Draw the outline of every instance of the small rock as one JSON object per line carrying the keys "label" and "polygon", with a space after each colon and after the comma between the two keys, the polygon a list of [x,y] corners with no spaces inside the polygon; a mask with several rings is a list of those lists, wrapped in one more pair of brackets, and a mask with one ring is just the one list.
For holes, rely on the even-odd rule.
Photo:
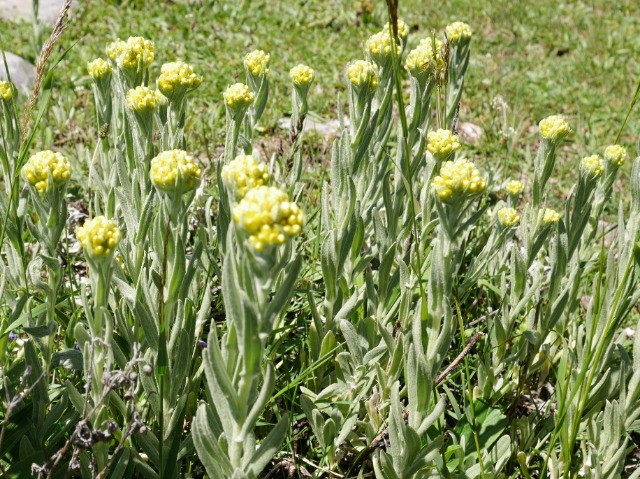
{"label": "small rock", "polygon": [[[308,133],[313,132],[327,137],[334,136],[340,129],[340,122],[336,119],[323,122],[310,118],[306,118],[304,126],[304,132]],[[278,121],[278,125],[283,129],[290,130],[291,126],[291,120],[288,118],[283,118]],[[344,123],[346,128],[349,126],[349,120],[345,117]]]}
{"label": "small rock", "polygon": [[[5,52],[9,72],[13,83],[19,90],[25,93],[30,93],[35,82],[36,72],[36,67],[26,60],[10,52]],[[0,57],[0,79],[7,81],[7,73],[2,60]]]}
{"label": "small rock", "polygon": [[[30,0],[0,0],[0,16],[6,20],[15,21],[31,21],[33,18],[33,2]],[[39,21],[50,25],[54,24],[66,0],[39,0],[38,17]]]}
{"label": "small rock", "polygon": [[477,144],[480,138],[484,133],[482,128],[478,125],[468,122],[460,122],[457,129],[460,139],[467,143],[472,144]]}

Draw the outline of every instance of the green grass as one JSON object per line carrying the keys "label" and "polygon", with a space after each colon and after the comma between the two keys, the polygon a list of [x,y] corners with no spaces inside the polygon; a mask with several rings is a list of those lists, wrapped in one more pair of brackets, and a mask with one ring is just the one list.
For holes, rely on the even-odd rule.
{"label": "green grass", "polygon": [[[454,20],[463,20],[471,24],[474,34],[471,60],[460,119],[480,125],[486,133],[468,153],[486,169],[500,166],[525,177],[532,171],[527,145],[531,144],[537,122],[551,113],[567,114],[575,131],[574,140],[563,150],[557,170],[559,197],[574,181],[579,157],[600,152],[614,140],[627,111],[640,74],[640,64],[634,61],[640,51],[640,4],[631,0],[616,2],[601,0],[561,3],[549,0],[528,3],[505,1],[461,0],[448,2],[400,1],[400,15],[411,25],[410,46]],[[265,133],[259,140],[268,154],[275,146],[271,140],[287,134],[276,126],[279,118],[287,115],[290,110],[288,69],[301,61],[315,68],[318,78],[309,103],[313,112],[327,119],[335,118],[338,95],[344,92],[344,65],[350,60],[361,57],[364,40],[386,22],[386,4],[379,0],[370,16],[364,18],[351,0],[324,1],[320,0],[192,1],[84,1],[74,12],[59,47],[60,51],[78,42],[56,71],[57,120],[50,117],[56,146],[73,151],[76,143],[94,144],[93,100],[84,64],[104,52],[105,44],[115,38],[141,34],[156,43],[156,72],[162,63],[178,59],[193,63],[206,80],[193,98],[192,107],[197,113],[191,126],[190,149],[214,158],[224,142],[222,94],[227,85],[244,78],[242,59],[247,52],[258,47],[271,53],[272,93],[263,123]],[[27,21],[16,25],[1,21],[0,43],[9,49],[34,61],[32,26]],[[621,140],[628,148],[639,132],[638,113],[633,113]],[[491,101],[500,94],[508,105],[506,126]],[[510,127],[517,132],[506,138],[499,132]],[[66,123],[64,113],[73,110],[71,122]]]}

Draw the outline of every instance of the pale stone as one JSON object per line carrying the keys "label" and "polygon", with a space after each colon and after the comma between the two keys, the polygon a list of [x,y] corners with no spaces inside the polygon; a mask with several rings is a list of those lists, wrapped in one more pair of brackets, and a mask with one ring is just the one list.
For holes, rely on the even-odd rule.
{"label": "pale stone", "polygon": [[[35,66],[26,60],[10,52],[5,52],[9,72],[13,83],[22,93],[30,93],[35,82],[36,72]],[[0,79],[4,80],[8,79],[4,63],[0,57]]]}
{"label": "pale stone", "polygon": [[[323,122],[310,118],[306,118],[304,126],[304,132],[309,133],[313,132],[328,137],[336,135],[340,129],[340,122],[336,119]],[[290,130],[291,126],[291,120],[288,118],[283,118],[278,121],[278,125],[283,129]],[[347,118],[345,118],[344,123],[345,127],[349,127],[349,122]]]}
{"label": "pale stone", "polygon": [[[12,21],[31,21],[33,18],[33,2],[30,0],[0,0],[0,14],[4,19]],[[40,0],[39,3],[38,17],[39,21],[50,25],[54,24],[66,0]]]}
{"label": "pale stone", "polygon": [[483,133],[483,129],[478,125],[468,122],[460,122],[457,128],[457,132],[463,142],[471,144],[476,144],[479,140]]}

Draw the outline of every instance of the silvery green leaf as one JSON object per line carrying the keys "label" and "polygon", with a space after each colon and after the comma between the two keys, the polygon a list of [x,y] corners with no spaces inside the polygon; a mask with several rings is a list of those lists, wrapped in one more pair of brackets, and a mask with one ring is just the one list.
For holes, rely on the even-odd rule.
{"label": "silvery green leaf", "polygon": [[352,324],[349,321],[343,320],[339,322],[340,327],[350,352],[357,364],[362,364],[364,349],[366,345]]}
{"label": "silvery green leaf", "polygon": [[81,352],[77,350],[73,349],[65,349],[67,350],[55,351],[51,357],[50,367],[56,367],[59,365],[65,368],[70,369],[83,370],[83,356]]}
{"label": "silvery green leaf", "polygon": [[262,387],[258,396],[251,406],[243,425],[241,435],[244,436],[252,432],[258,419],[264,408],[270,400],[273,390],[275,382],[274,373],[274,366],[269,362],[266,368],[266,373]]}
{"label": "silvery green leaf", "polygon": [[55,332],[57,328],[57,323],[52,321],[47,324],[42,326],[26,327],[22,328],[24,332],[35,338],[43,338],[49,336]]}
{"label": "silvery green leaf", "polygon": [[284,414],[277,424],[262,442],[253,456],[249,465],[249,472],[257,477],[260,474],[273,458],[280,448],[287,434],[289,427],[289,423],[288,414]]}
{"label": "silvery green leaf", "polygon": [[228,375],[225,362],[220,351],[217,338],[214,332],[210,332],[207,341],[208,346],[203,352],[203,363],[208,386],[209,392],[215,403],[217,412],[222,423],[225,433],[228,437],[232,437],[233,427],[234,422],[239,421],[238,412],[239,407],[237,394],[232,383],[231,379]]}
{"label": "silvery green leaf", "polygon": [[233,472],[233,468],[226,453],[221,449],[216,437],[214,437],[209,427],[210,419],[210,413],[206,404],[201,404],[193,420],[192,432],[194,443],[200,459],[205,467],[207,474],[213,478],[218,479],[222,479],[230,477]]}

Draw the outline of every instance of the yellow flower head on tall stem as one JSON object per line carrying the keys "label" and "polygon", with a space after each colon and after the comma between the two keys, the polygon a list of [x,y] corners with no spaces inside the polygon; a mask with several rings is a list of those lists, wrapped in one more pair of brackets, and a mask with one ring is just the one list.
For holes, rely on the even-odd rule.
{"label": "yellow flower head on tall stem", "polygon": [[261,50],[254,50],[246,55],[244,59],[244,64],[247,69],[254,77],[258,77],[264,74],[265,76],[269,74],[270,55]]}
{"label": "yellow flower head on tall stem", "polygon": [[107,53],[110,58],[115,61],[119,68],[124,69],[136,69],[140,66],[148,67],[154,61],[155,55],[155,47],[153,42],[142,37],[129,37],[126,42],[119,40],[110,44],[107,48]]}
{"label": "yellow flower head on tall stem", "polygon": [[427,134],[427,150],[433,155],[437,157],[445,157],[461,149],[461,145],[459,141],[459,137],[450,130],[443,129],[439,129],[436,131],[432,131]]}
{"label": "yellow flower head on tall stem", "polygon": [[[404,41],[408,37],[410,29],[407,23],[401,19],[397,19],[397,29],[398,37]],[[389,21],[384,26],[382,30],[389,32],[390,28]]]}
{"label": "yellow flower head on tall stem", "polygon": [[518,225],[520,221],[520,217],[517,212],[514,208],[505,207],[499,210],[497,214],[500,224],[505,227],[513,227]]}
{"label": "yellow flower head on tall stem", "polygon": [[145,86],[139,86],[128,91],[126,98],[127,105],[135,112],[144,114],[154,111],[160,103],[161,99],[161,95],[157,92]]}
{"label": "yellow flower head on tall stem", "polygon": [[371,56],[377,64],[384,65],[391,57],[392,53],[392,49],[395,45],[396,53],[396,57],[399,57],[401,53],[401,48],[396,41],[392,41],[392,38],[387,29],[371,36],[367,41],[366,46]]}
{"label": "yellow flower head on tall stem", "polygon": [[474,163],[463,159],[459,159],[455,161],[445,161],[440,170],[439,175],[435,177],[432,183],[433,190],[442,201],[448,203],[453,203],[461,198],[474,195],[485,191],[486,187],[486,181],[481,175]]}
{"label": "yellow flower head on tall stem", "polygon": [[96,80],[104,78],[112,74],[113,70],[112,66],[108,62],[101,58],[97,58],[87,64],[87,70],[90,77]]}
{"label": "yellow flower head on tall stem", "polygon": [[540,133],[543,138],[553,142],[558,142],[572,132],[571,129],[567,121],[560,115],[553,115],[541,120],[539,124]]}
{"label": "yellow flower head on tall stem", "polygon": [[234,207],[232,212],[233,220],[240,230],[248,235],[248,243],[255,251],[260,252],[271,246],[276,246],[285,243],[288,238],[300,234],[304,221],[304,213],[296,203],[290,201],[288,195],[278,188],[265,186],[261,186],[256,188],[249,190],[242,200]]}
{"label": "yellow flower head on tall stem", "polygon": [[178,191],[185,193],[195,188],[200,184],[201,174],[201,170],[190,155],[185,151],[176,149],[162,152],[151,160],[150,176],[153,183],[157,189],[164,192],[171,193]]}
{"label": "yellow flower head on tall stem", "polygon": [[433,39],[429,38],[421,39],[420,44],[415,48],[411,50],[407,56],[405,63],[405,67],[410,74],[414,76],[419,77],[432,73],[437,76],[442,75],[446,68],[443,51],[444,49],[444,43],[440,40],[436,38],[435,45]]}
{"label": "yellow flower head on tall stem", "polygon": [[510,180],[506,186],[506,192],[511,196],[515,197],[519,197],[523,193],[525,189],[525,185],[521,181],[517,180]]}
{"label": "yellow flower head on tall stem", "polygon": [[605,150],[605,160],[610,163],[616,167],[622,166],[629,156],[626,149],[620,145],[609,145]]}
{"label": "yellow flower head on tall stem", "polygon": [[76,237],[81,244],[86,254],[93,259],[108,258],[110,257],[121,238],[121,233],[119,229],[113,221],[102,216],[99,216],[85,222],[84,225],[76,230]]}
{"label": "yellow flower head on tall stem", "polygon": [[242,83],[237,83],[228,87],[223,96],[226,105],[233,110],[248,108],[252,103],[255,97],[254,93],[250,90],[248,86]]}
{"label": "yellow flower head on tall stem", "polygon": [[251,155],[239,155],[227,165],[223,166],[221,174],[222,179],[229,189],[236,193],[239,198],[245,196],[250,189],[265,185],[269,179],[269,176],[266,164],[257,160]]}
{"label": "yellow flower head on tall stem", "polygon": [[560,220],[560,214],[554,210],[548,208],[543,210],[539,210],[538,215],[538,221],[540,221],[541,228],[555,224],[557,224]]}
{"label": "yellow flower head on tall stem", "polygon": [[457,43],[461,41],[468,40],[472,37],[472,32],[470,27],[467,23],[457,21],[447,26],[445,30],[448,40],[452,43]]}
{"label": "yellow flower head on tall stem", "polygon": [[202,81],[202,77],[195,74],[193,66],[181,61],[177,61],[163,64],[161,68],[161,73],[157,81],[158,90],[167,97],[171,97],[174,94],[183,94],[199,87]]}
{"label": "yellow flower head on tall stem", "polygon": [[581,160],[581,167],[585,174],[594,179],[600,176],[604,171],[604,163],[602,159],[599,155],[593,155],[585,157]]}
{"label": "yellow flower head on tall stem", "polygon": [[290,77],[293,82],[295,86],[307,86],[311,84],[315,77],[315,71],[306,65],[300,64],[290,69]]}
{"label": "yellow flower head on tall stem", "polygon": [[0,79],[0,97],[3,101],[8,102],[12,101],[13,95],[13,85],[8,81],[1,81]]}
{"label": "yellow flower head on tall stem", "polygon": [[22,170],[23,175],[27,182],[34,186],[40,195],[44,194],[49,187],[49,177],[53,182],[53,187],[60,186],[67,182],[71,174],[71,167],[69,162],[61,153],[45,150],[37,153],[31,156],[25,165]]}
{"label": "yellow flower head on tall stem", "polygon": [[350,82],[357,90],[363,87],[367,87],[369,91],[375,91],[378,85],[378,79],[376,73],[376,66],[369,62],[362,60],[358,60],[349,64],[347,68],[347,75]]}

